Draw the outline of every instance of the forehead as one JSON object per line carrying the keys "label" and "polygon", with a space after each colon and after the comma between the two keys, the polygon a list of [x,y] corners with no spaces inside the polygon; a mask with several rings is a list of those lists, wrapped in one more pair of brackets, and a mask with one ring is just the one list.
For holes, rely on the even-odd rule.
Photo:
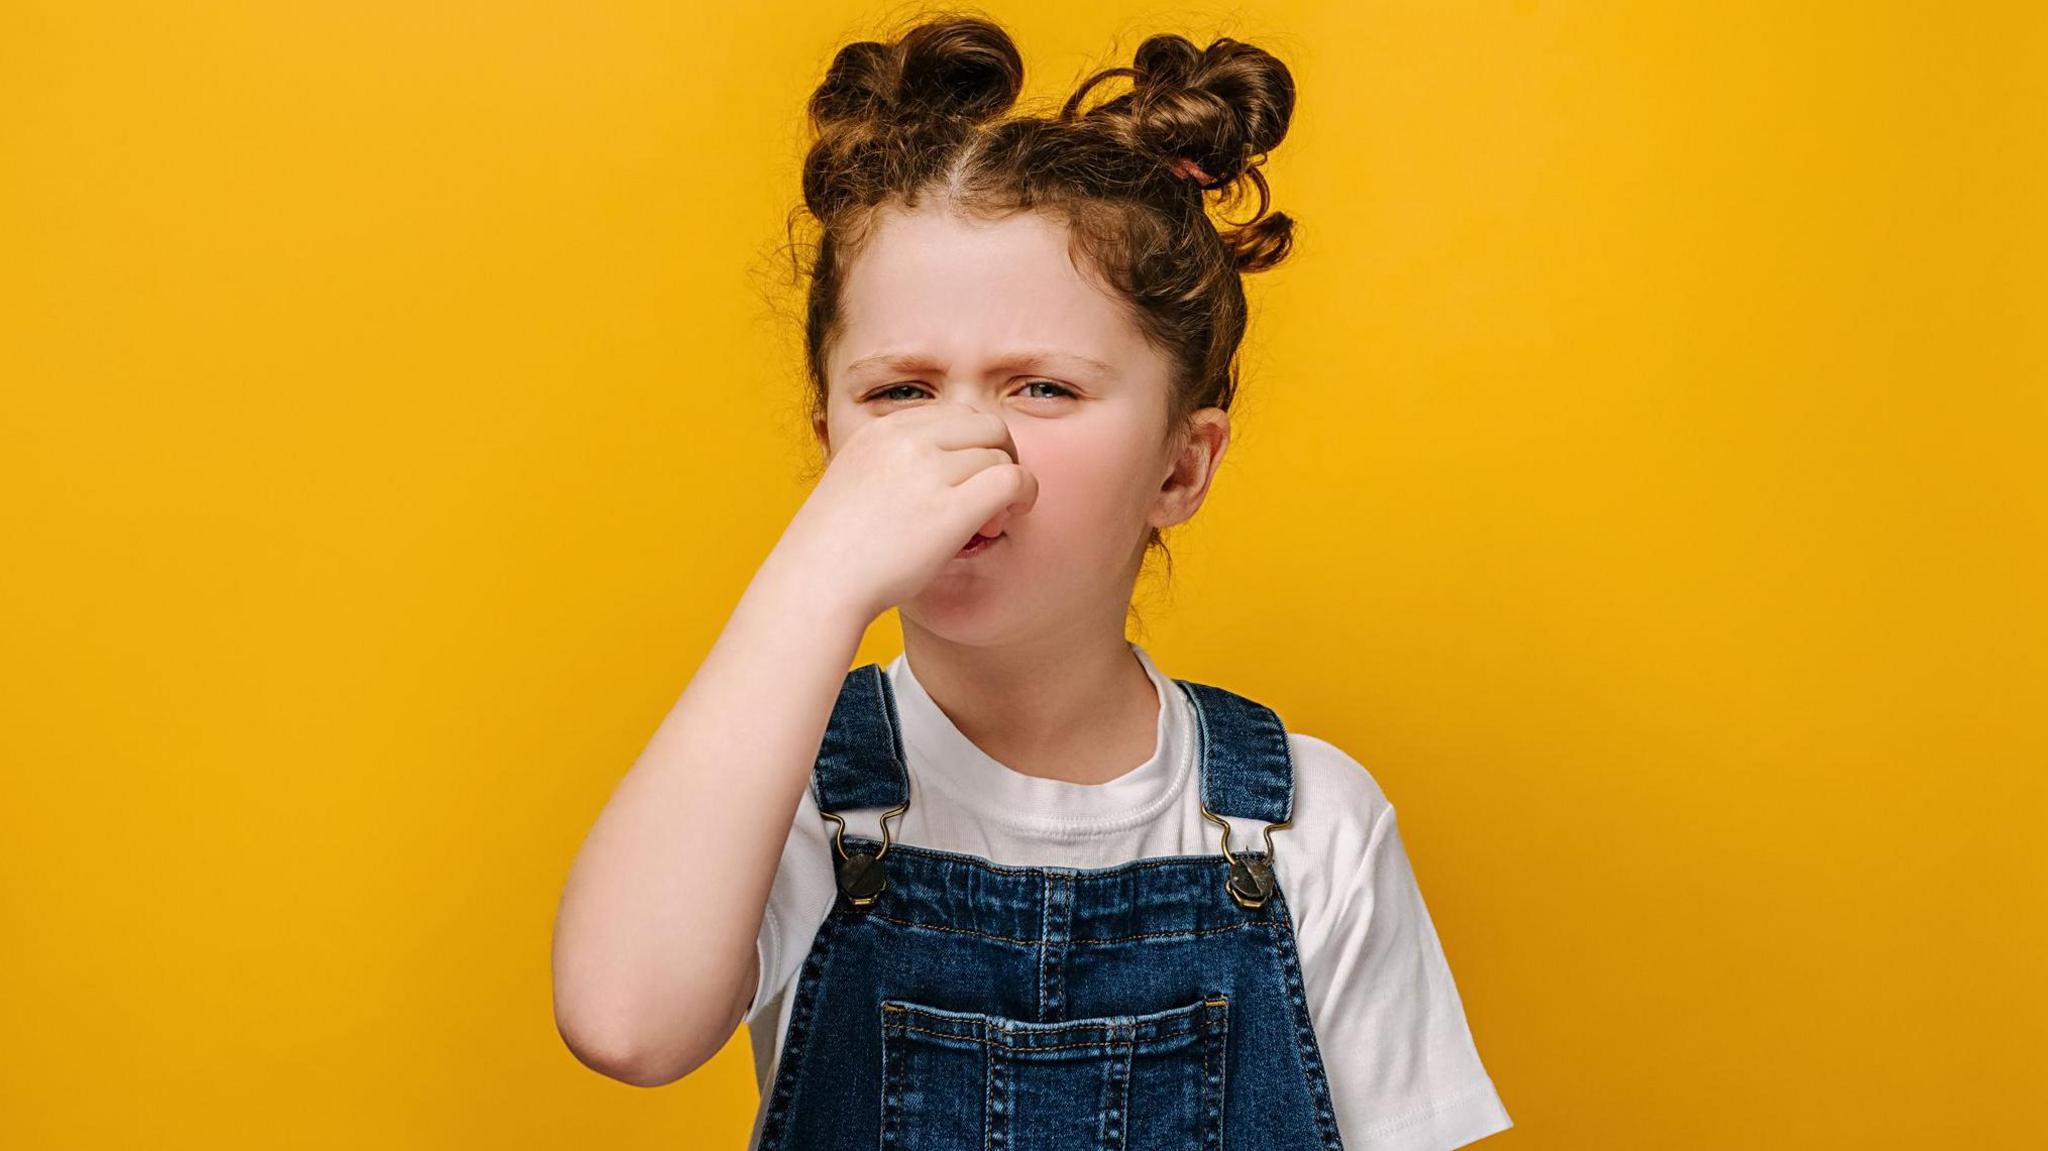
{"label": "forehead", "polygon": [[1141,374],[1157,362],[1156,354],[1127,316],[1120,301],[1076,267],[1070,252],[1066,225],[1037,212],[1019,212],[994,220],[965,217],[932,200],[915,211],[883,208],[865,246],[848,271],[841,302],[842,324],[829,361],[835,377],[847,364],[882,353],[918,354],[950,365],[973,366],[1021,348],[1051,348],[1107,362],[1124,374]]}

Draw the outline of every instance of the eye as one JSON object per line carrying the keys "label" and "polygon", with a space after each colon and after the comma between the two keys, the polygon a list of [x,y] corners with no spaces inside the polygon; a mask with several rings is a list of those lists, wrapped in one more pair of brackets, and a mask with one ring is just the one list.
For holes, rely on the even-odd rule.
{"label": "eye", "polygon": [[[878,400],[907,399],[923,394],[923,384],[903,383],[876,390],[865,397],[863,402]],[[1032,397],[1049,399],[1074,397],[1075,393],[1061,384],[1048,380],[1027,381],[1024,388],[1041,387],[1052,389],[1055,395],[1043,395]]]}

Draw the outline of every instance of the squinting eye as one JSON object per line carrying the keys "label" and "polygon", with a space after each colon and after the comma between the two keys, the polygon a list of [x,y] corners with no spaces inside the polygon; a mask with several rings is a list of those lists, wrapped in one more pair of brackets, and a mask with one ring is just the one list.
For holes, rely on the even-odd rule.
{"label": "squinting eye", "polygon": [[[923,394],[921,385],[905,383],[881,389],[867,395],[866,400],[907,399]],[[1026,383],[1024,387],[1046,387],[1054,390],[1059,395],[1051,396],[1041,396],[1033,398],[1070,398],[1075,394],[1064,386],[1049,380],[1034,380]],[[913,395],[904,396],[895,394],[908,391]]]}

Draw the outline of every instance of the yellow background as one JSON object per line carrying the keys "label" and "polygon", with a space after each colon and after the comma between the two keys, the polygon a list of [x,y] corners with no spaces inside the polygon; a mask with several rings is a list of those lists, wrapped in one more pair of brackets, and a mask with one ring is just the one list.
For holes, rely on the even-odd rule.
{"label": "yellow background", "polygon": [[[1171,674],[1234,686],[1361,759],[1393,798],[1486,1063],[1516,1124],[1500,1148],[2035,1147],[2044,1077],[2044,659],[2048,30],[2040,5],[1295,2],[1231,9],[1089,2],[992,5],[1024,49],[1030,96],[1055,97],[1156,30],[1238,34],[1282,55],[1301,86],[1297,122],[1269,166],[1278,205],[1302,221],[1296,257],[1259,279],[1238,438],[1208,507],[1177,536],[1174,594],[1146,585],[1142,640]],[[0,915],[0,1143],[10,1147],[740,1147],[755,1103],[745,1033],[697,1075],[650,1092],[584,1070],[553,1031],[547,949],[559,886],[582,836],[803,496],[797,340],[776,250],[796,186],[801,106],[835,47],[894,11],[782,3],[66,3],[0,8]],[[893,614],[872,628],[862,659],[895,654]]]}

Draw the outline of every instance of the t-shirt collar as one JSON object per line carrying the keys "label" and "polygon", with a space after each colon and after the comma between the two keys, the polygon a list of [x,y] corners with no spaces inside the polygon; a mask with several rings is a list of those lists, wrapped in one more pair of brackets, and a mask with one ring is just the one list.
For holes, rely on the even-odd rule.
{"label": "t-shirt collar", "polygon": [[981,819],[1040,834],[1114,831],[1151,819],[1185,787],[1192,764],[1188,704],[1178,685],[1160,672],[1143,646],[1127,640],[1161,699],[1153,753],[1147,760],[1113,779],[1094,785],[1028,776],[996,760],[967,738],[936,704],[911,672],[906,653],[898,656],[889,666],[914,788],[926,782],[943,791],[949,803],[969,805]]}

